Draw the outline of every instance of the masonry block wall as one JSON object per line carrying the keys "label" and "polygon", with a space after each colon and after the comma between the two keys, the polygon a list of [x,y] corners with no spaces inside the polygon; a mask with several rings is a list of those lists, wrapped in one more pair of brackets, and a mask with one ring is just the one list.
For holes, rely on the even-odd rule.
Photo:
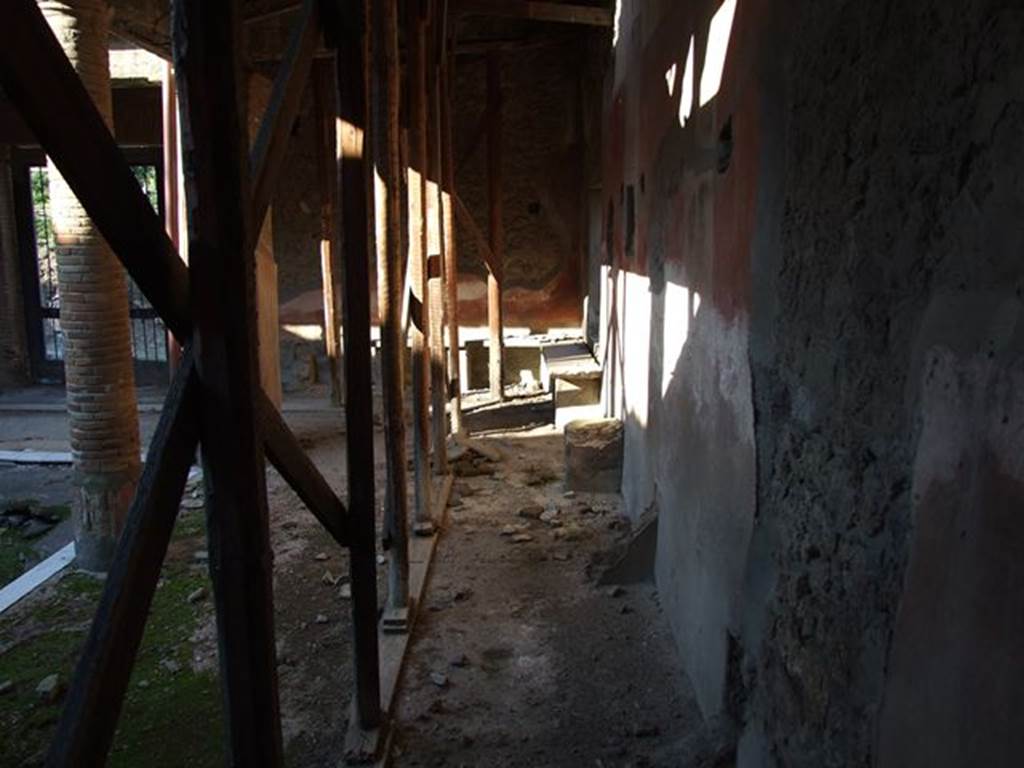
{"label": "masonry block wall", "polygon": [[[655,509],[660,517],[656,580],[704,714],[737,746],[740,766],[942,766],[1014,764],[1024,749],[1024,656],[1024,516],[1024,262],[1022,252],[1024,93],[1024,15],[1016,4],[987,0],[872,3],[816,2],[622,0],[606,100],[604,169],[606,340],[612,355],[605,382],[610,407],[626,422],[624,494],[632,515]],[[715,28],[729,27],[720,86],[703,74],[722,42]],[[692,91],[686,72],[693,37]]]}

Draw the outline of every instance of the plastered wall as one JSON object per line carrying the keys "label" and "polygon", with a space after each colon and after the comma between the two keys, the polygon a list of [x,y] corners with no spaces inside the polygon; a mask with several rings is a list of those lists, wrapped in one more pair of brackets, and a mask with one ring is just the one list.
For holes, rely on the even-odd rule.
{"label": "plastered wall", "polygon": [[[720,88],[705,105],[699,91],[717,2],[623,2],[605,102],[604,178],[606,399],[626,425],[624,493],[631,514],[658,511],[659,537],[656,568],[659,590],[706,719],[735,746],[740,766],[946,766],[1015,764],[1023,752],[1024,604],[1022,422],[1024,358],[1022,315],[1024,178],[1022,12],[1015,3],[991,1],[865,3],[736,1]],[[693,109],[681,127],[679,95],[692,33],[696,73]],[[665,75],[676,65],[672,93]]]}

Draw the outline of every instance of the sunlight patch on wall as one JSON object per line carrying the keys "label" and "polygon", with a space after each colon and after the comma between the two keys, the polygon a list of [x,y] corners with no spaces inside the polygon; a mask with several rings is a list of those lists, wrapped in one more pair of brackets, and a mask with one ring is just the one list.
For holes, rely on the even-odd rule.
{"label": "sunlight patch on wall", "polygon": [[648,395],[651,319],[652,304],[649,277],[626,271],[620,307],[620,327],[622,331],[622,348],[623,368],[622,383],[624,387],[623,400],[625,411],[641,428],[648,424],[649,399]]}
{"label": "sunlight patch on wall", "polygon": [[615,7],[613,30],[613,37],[612,44],[613,48],[617,46],[620,36],[620,26],[622,10],[622,0],[616,0]]}
{"label": "sunlight patch on wall", "polygon": [[725,0],[712,18],[700,85],[700,106],[703,107],[715,97],[720,89],[736,7],[737,0]]}
{"label": "sunlight patch on wall", "polygon": [[692,113],[694,93],[694,84],[695,76],[694,72],[695,64],[695,37],[691,34],[689,49],[687,56],[683,77],[680,103],[679,110],[679,124],[684,128]]}
{"label": "sunlight patch on wall", "polygon": [[662,346],[663,356],[661,391],[662,398],[666,395],[674,377],[678,363],[690,332],[690,293],[689,288],[666,281],[664,297],[663,332]]}
{"label": "sunlight patch on wall", "polygon": [[665,72],[665,77],[668,93],[670,97],[674,94],[674,90],[677,70],[677,64],[673,63],[670,68]]}

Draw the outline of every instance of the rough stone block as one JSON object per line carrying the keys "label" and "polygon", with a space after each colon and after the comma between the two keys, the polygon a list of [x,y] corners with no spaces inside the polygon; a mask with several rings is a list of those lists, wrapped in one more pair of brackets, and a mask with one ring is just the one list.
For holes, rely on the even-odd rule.
{"label": "rough stone block", "polygon": [[620,491],[623,454],[623,426],[617,419],[580,419],[568,423],[565,428],[565,466],[567,490],[614,493]]}

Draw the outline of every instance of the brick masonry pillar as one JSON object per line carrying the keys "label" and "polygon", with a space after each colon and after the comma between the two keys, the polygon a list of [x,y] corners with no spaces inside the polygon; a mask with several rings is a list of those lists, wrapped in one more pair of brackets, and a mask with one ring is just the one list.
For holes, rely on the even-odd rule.
{"label": "brick masonry pillar", "polygon": [[15,213],[10,162],[10,146],[0,144],[0,389],[25,385],[29,378],[24,315],[20,279],[21,274],[16,233]]}
{"label": "brick masonry pillar", "polygon": [[[65,341],[65,370],[71,446],[74,458],[75,496],[72,504],[79,567],[96,571],[107,570],[140,472],[138,418],[128,311],[127,279],[117,259],[51,161],[49,165],[51,213],[57,242],[58,282],[61,302],[60,319]],[[39,6],[108,125],[112,125],[112,101],[108,57],[110,8],[105,0],[41,0]]]}

